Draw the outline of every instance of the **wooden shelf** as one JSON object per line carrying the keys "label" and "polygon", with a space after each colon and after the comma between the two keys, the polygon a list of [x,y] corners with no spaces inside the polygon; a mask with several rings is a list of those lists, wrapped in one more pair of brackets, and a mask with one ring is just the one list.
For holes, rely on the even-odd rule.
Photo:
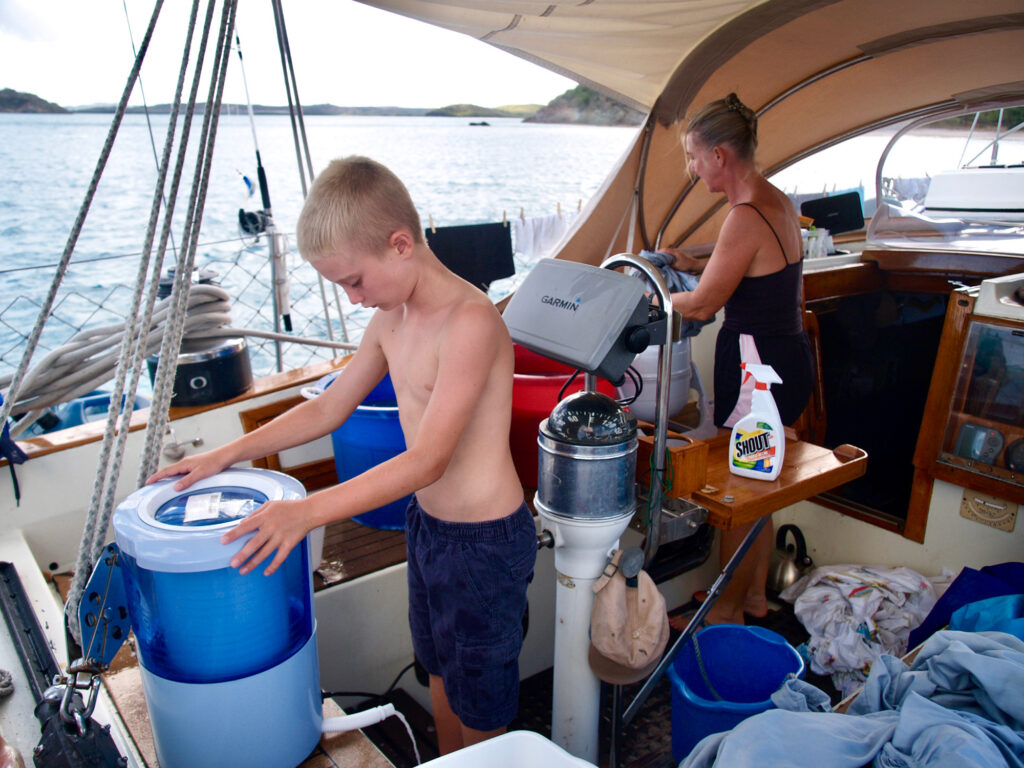
{"label": "wooden shelf", "polygon": [[824,492],[862,476],[867,468],[867,453],[861,449],[845,444],[833,450],[798,440],[787,440],[783,468],[777,480],[767,481],[747,478],[732,474],[728,467],[729,430],[720,430],[718,436],[708,441],[709,450],[706,485],[692,495],[692,501],[709,509],[709,521],[713,526],[727,530],[736,528],[790,505]]}

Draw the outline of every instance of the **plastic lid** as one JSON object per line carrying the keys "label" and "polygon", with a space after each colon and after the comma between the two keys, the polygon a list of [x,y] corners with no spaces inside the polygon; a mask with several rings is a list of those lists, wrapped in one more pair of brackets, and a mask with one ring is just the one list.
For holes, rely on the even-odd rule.
{"label": "plastic lid", "polygon": [[635,416],[627,411],[612,398],[602,393],[582,391],[567,397],[558,404],[541,427],[548,436],[561,441],[581,445],[607,445],[623,443],[635,438],[637,421]]}
{"label": "plastic lid", "polygon": [[175,491],[173,478],[137,490],[122,502],[115,511],[113,521],[116,541],[120,549],[145,569],[166,572],[195,572],[229,567],[230,560],[251,536],[246,536],[227,545],[220,543],[220,536],[267,501],[304,498],[305,492],[300,482],[287,475],[269,470],[249,469],[231,469],[200,481],[184,491]]}

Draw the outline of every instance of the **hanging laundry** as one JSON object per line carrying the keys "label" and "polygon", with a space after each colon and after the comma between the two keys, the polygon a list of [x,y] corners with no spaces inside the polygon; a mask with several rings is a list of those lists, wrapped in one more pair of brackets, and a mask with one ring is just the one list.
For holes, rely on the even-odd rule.
{"label": "hanging laundry", "polygon": [[522,256],[537,258],[549,256],[568,230],[577,213],[564,211],[560,214],[553,214],[539,217],[519,218],[513,220],[513,234],[515,245],[515,252]]}
{"label": "hanging laundry", "polygon": [[899,656],[906,652],[908,633],[922,622],[937,600],[931,582],[907,567],[889,568],[877,566],[837,565],[818,568],[783,591],[779,597],[794,604],[794,612],[810,635],[807,645],[813,671],[818,674],[830,674],[836,688],[848,696],[863,684],[874,661],[883,653]]}
{"label": "hanging laundry", "polygon": [[424,231],[429,246],[441,262],[457,275],[485,291],[493,280],[513,275],[515,271],[510,229],[501,223],[493,223],[430,228]]}

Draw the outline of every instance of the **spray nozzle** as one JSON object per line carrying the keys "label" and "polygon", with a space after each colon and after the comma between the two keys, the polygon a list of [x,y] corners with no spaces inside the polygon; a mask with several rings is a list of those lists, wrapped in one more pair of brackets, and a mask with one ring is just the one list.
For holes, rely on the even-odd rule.
{"label": "spray nozzle", "polygon": [[753,377],[756,383],[756,388],[761,389],[768,389],[770,384],[781,384],[782,380],[770,365],[743,362],[739,365],[745,372],[744,382],[749,377]]}

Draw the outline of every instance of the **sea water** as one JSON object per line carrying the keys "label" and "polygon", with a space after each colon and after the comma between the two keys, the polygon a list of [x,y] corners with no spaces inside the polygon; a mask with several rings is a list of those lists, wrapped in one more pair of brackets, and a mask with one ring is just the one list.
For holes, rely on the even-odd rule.
{"label": "sea water", "polygon": [[[445,226],[547,216],[560,211],[569,218],[588,201],[635,137],[638,128],[532,124],[509,118],[488,118],[489,126],[469,126],[469,119],[428,117],[311,116],[305,120],[310,155],[317,173],[334,157],[359,154],[379,160],[396,172],[408,187],[425,225]],[[35,321],[92,176],[112,118],[110,114],[0,114],[0,271],[5,289],[0,306],[0,376],[14,372],[24,336]],[[167,116],[146,116],[127,115],[122,126],[84,226],[54,312],[60,320],[47,326],[41,349],[53,349],[78,327],[116,322],[129,304],[154,195],[157,153],[162,153]],[[220,121],[196,264],[225,273],[225,265],[247,259],[255,269],[266,263],[266,239],[241,238],[237,211],[262,209],[259,192],[249,193],[257,178],[253,133],[247,115],[225,115]],[[257,115],[255,119],[256,138],[268,180],[271,206],[277,228],[289,236],[289,268],[302,268],[291,236],[304,198],[289,117]],[[258,302],[269,302],[266,280],[246,277],[230,286],[238,317]],[[190,158],[176,210],[171,247],[179,246],[192,171]],[[309,302],[309,317],[322,315],[318,290],[305,297],[293,287],[292,302]],[[323,338],[322,328],[311,324],[295,331]],[[202,118],[195,118],[192,143],[198,135]],[[254,372],[269,373],[254,357]],[[345,311],[358,313],[341,295]],[[241,295],[253,287],[254,299]]]}
{"label": "sea water", "polygon": [[[469,119],[431,117],[310,116],[304,122],[315,172],[336,157],[361,153],[389,165],[407,185],[425,226],[445,226],[547,216],[560,211],[569,218],[595,193],[635,138],[638,128],[526,123],[513,118],[488,118],[489,126],[469,126]],[[91,178],[112,118],[110,114],[0,114],[0,272],[5,290],[0,306],[0,376],[9,375],[18,363],[25,335],[34,323]],[[51,320],[43,334],[42,351],[61,345],[75,329],[123,320],[135,279],[154,194],[157,154],[162,151],[167,116],[127,115],[79,239]],[[256,181],[256,149],[248,115],[226,115],[220,119],[196,265],[229,272],[234,264],[252,265],[229,277],[236,327],[249,321],[237,317],[270,302],[266,279],[251,276],[266,263],[267,241],[241,237],[237,211],[262,208]],[[772,180],[792,194],[862,187],[866,198],[873,197],[874,162],[892,131],[855,139],[782,171]],[[254,128],[269,185],[271,207],[278,230],[291,235],[304,198],[289,117],[258,115]],[[963,148],[963,135],[944,133],[918,143],[905,154],[896,153],[886,172],[893,176],[921,176],[940,152],[955,165]],[[304,295],[293,288],[292,304],[308,318],[295,333],[324,337],[319,291],[309,288]],[[192,168],[187,163],[172,233],[171,249],[180,244]],[[265,375],[272,360],[265,348],[254,351],[253,372]],[[357,339],[361,314],[340,296],[345,310],[357,324],[352,333]],[[290,236],[289,269],[303,267]],[[304,364],[309,358],[285,357],[288,365]],[[202,121],[196,117],[193,145]]]}

